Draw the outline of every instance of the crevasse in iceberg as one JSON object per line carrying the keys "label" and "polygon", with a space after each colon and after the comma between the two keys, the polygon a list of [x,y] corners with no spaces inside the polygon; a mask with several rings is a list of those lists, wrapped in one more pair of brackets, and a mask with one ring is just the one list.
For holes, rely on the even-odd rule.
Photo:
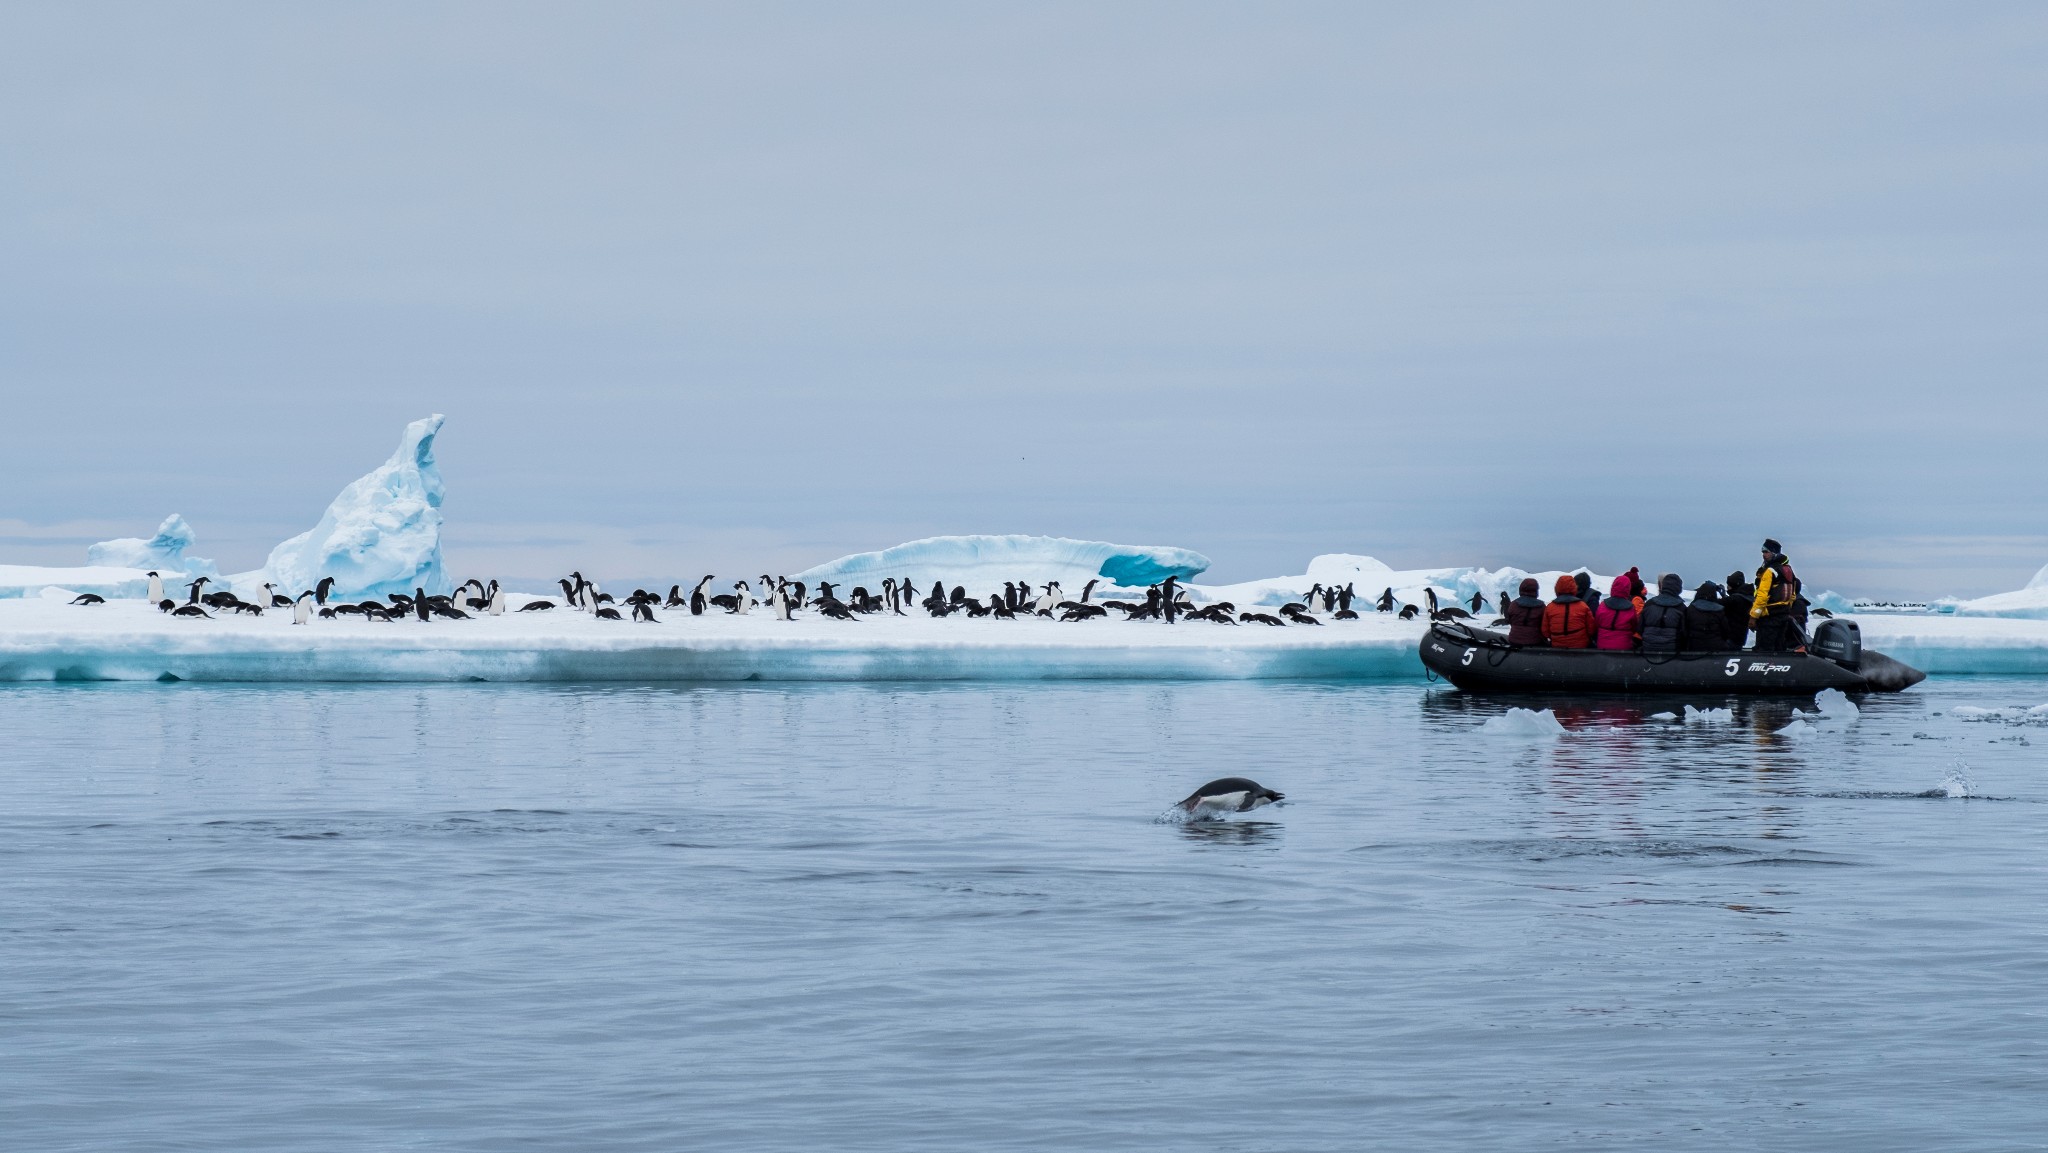
{"label": "crevasse in iceberg", "polygon": [[183,552],[195,542],[195,534],[180,514],[173,513],[164,520],[152,538],[118,538],[88,546],[87,565],[125,568],[191,576],[220,576],[212,560],[186,556]]}
{"label": "crevasse in iceberg", "polygon": [[335,577],[335,594],[345,598],[372,597],[424,587],[431,593],[446,593],[452,587],[443,569],[440,539],[444,486],[433,455],[433,442],[445,419],[439,413],[408,424],[398,449],[386,463],[342,489],[315,527],[276,546],[257,577],[290,594],[313,586],[324,577]]}
{"label": "crevasse in iceberg", "polygon": [[874,552],[852,554],[796,574],[796,578],[814,584],[819,581],[864,583],[876,587],[885,576],[906,579],[923,588],[930,582],[965,586],[978,596],[1019,578],[1036,583],[1059,581],[1066,592],[1075,596],[1090,578],[1115,586],[1140,587],[1174,576],[1184,581],[1208,569],[1210,559],[1191,550],[1162,546],[1136,546],[1053,537],[1021,535],[968,535],[925,538]]}

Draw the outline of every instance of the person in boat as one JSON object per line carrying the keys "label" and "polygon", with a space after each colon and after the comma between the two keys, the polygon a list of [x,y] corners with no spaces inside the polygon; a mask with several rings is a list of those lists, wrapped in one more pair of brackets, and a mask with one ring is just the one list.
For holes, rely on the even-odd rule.
{"label": "person in boat", "polygon": [[1589,573],[1582,571],[1573,576],[1577,598],[1591,610],[1597,606],[1600,598],[1594,590],[1593,579]]}
{"label": "person in boat", "polygon": [[[1691,633],[1686,603],[1682,595],[1682,581],[1678,574],[1660,575],[1658,593],[1645,598],[1638,609],[1639,616],[1638,631],[1643,652],[1674,654],[1686,648]],[[1719,631],[1717,627],[1715,640],[1719,641]]]}
{"label": "person in boat", "polygon": [[1540,586],[1535,578],[1531,577],[1520,581],[1519,594],[1515,599],[1505,601],[1500,608],[1509,625],[1507,640],[1512,645],[1541,647],[1547,643],[1543,625],[1547,607],[1539,594]]}
{"label": "person in boat", "polygon": [[1588,649],[1593,646],[1595,629],[1592,606],[1577,595],[1578,583],[1574,577],[1561,575],[1554,584],[1555,599],[1545,608],[1541,631],[1551,647],[1563,649]]}
{"label": "person in boat", "polygon": [[1638,626],[1640,615],[1631,596],[1632,582],[1627,573],[1614,578],[1610,587],[1610,596],[1601,602],[1594,612],[1596,629],[1595,648],[1605,651],[1627,651],[1636,648],[1639,642]]}
{"label": "person in boat", "polygon": [[1754,590],[1740,571],[1731,572],[1719,598],[1726,618],[1727,636],[1732,648],[1739,651],[1748,645],[1750,623],[1749,613],[1754,599]]}
{"label": "person in boat", "polygon": [[1799,651],[1803,649],[1803,638],[1797,622],[1795,602],[1799,599],[1799,582],[1778,541],[1766,538],[1762,548],[1763,564],[1757,569],[1756,588],[1749,612],[1749,618],[1756,633],[1755,650],[1761,652]]}
{"label": "person in boat", "polygon": [[1681,651],[1694,652],[1726,651],[1729,647],[1728,614],[1720,600],[1721,590],[1714,582],[1708,581],[1699,586],[1686,610],[1686,632]]}

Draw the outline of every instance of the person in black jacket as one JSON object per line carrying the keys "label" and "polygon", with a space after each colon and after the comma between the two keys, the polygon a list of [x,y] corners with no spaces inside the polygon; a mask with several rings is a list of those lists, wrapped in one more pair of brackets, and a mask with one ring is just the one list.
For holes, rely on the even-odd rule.
{"label": "person in black jacket", "polygon": [[1741,646],[1731,646],[1727,619],[1728,615],[1720,598],[1721,590],[1714,582],[1708,581],[1700,585],[1686,611],[1688,633],[1683,647],[1685,651],[1722,651]]}
{"label": "person in black jacket", "polygon": [[1502,614],[1510,624],[1507,638],[1510,644],[1526,646],[1544,646],[1548,644],[1542,630],[1546,602],[1539,596],[1539,582],[1533,577],[1520,581],[1519,596],[1502,604]]}
{"label": "person in black jacket", "polygon": [[1727,637],[1731,648],[1739,651],[1747,646],[1751,626],[1749,614],[1754,596],[1754,588],[1750,586],[1744,574],[1738,570],[1731,573],[1720,597],[1726,619]]}
{"label": "person in black jacket", "polygon": [[1682,581],[1678,575],[1667,573],[1659,578],[1658,593],[1645,599],[1640,611],[1638,624],[1641,640],[1640,650],[1646,653],[1677,653],[1683,648],[1688,637],[1687,605],[1681,595]]}

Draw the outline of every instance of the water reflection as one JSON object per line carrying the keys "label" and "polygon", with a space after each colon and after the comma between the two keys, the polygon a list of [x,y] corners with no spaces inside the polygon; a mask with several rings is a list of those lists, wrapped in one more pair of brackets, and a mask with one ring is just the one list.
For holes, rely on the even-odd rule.
{"label": "water reflection", "polygon": [[1273,845],[1277,843],[1282,827],[1278,822],[1250,820],[1202,820],[1183,823],[1179,827],[1183,838],[1199,844],[1217,846],[1236,846]]}

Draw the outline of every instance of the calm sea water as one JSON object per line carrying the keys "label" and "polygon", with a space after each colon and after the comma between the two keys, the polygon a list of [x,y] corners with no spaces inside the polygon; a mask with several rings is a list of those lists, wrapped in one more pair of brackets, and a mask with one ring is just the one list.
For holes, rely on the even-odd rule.
{"label": "calm sea water", "polygon": [[[2048,702],[2048,681],[1950,680],[1868,703],[1859,723],[1798,742],[1775,736],[1791,705],[1740,706],[1734,725],[1682,727],[1644,719],[1658,704],[1560,708],[1571,736],[1518,742],[1478,731],[1506,706],[1416,685],[1213,684],[731,688],[58,686],[0,690],[0,1145],[16,1150],[1349,1149],[1563,1148],[1957,1150],[2048,1149],[2048,728],[1961,721],[1949,709]],[[1288,803],[1228,822],[1184,825],[1159,818],[1196,783],[1245,774],[1288,793]]]}

